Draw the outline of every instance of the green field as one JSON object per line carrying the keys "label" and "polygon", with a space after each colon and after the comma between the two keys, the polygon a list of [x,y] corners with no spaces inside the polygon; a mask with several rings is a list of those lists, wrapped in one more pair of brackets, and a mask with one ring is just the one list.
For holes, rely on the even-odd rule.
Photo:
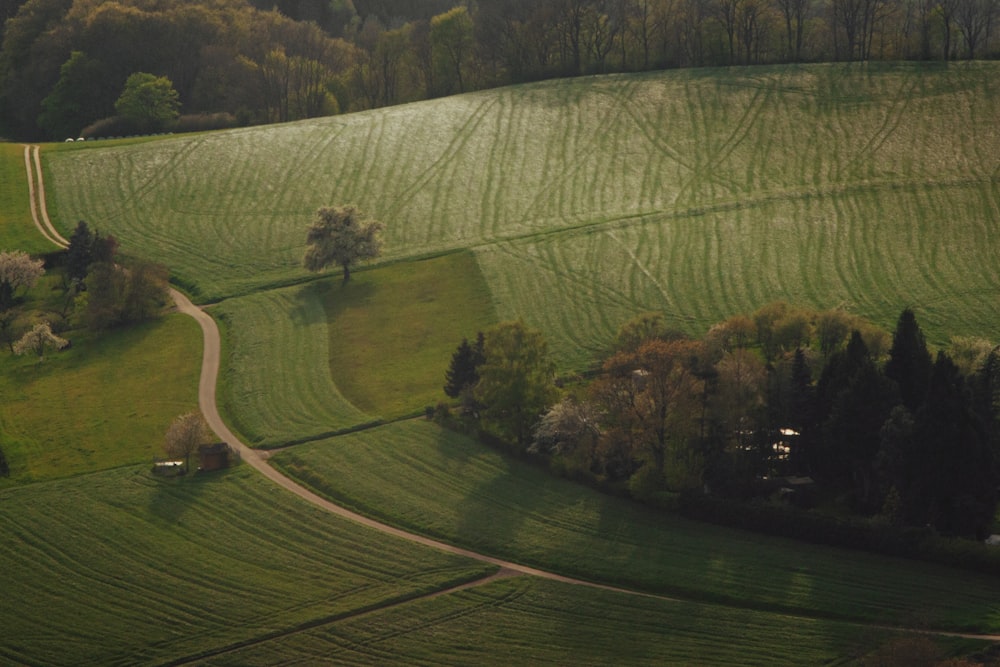
{"label": "green field", "polygon": [[532,466],[511,461],[471,440],[419,419],[285,450],[273,460],[279,468],[345,505],[397,525],[476,550],[585,579],[606,582],[652,592],[764,610],[921,627],[1000,632],[1000,579],[924,564],[799,543],[682,520],[676,516],[648,511],[626,500],[610,497],[552,476]]}
{"label": "green field", "polygon": [[388,664],[413,665],[705,665],[760,666],[844,664],[888,640],[888,632],[838,622],[809,620],[685,602],[662,601],[591,590],[522,577],[359,617],[261,644],[200,664],[262,666],[282,663],[355,665]]}
{"label": "green field", "polygon": [[1000,66],[993,62],[942,65],[824,65],[679,71],[546,82],[312,121],[112,147],[92,146],[49,152],[48,168],[61,221],[86,218],[165,263],[205,301],[303,278],[304,230],[317,207],[351,202],[387,224],[385,260],[423,256],[457,248],[474,248],[501,319],[519,316],[545,332],[564,368],[585,368],[622,322],[637,311],[664,310],[674,325],[699,334],[712,322],[780,298],[820,308],[842,305],[886,326],[908,305],[915,307],[930,338],[940,343],[955,334],[990,335],[997,321],[1000,140]]}
{"label": "green field", "polygon": [[28,194],[28,184],[24,160],[24,147],[19,144],[0,143],[0,251],[19,250],[31,253],[40,253],[51,252],[57,248],[50,244],[33,225]]}
{"label": "green field", "polygon": [[336,518],[287,494],[247,468],[179,480],[156,479],[146,465],[0,491],[0,571],[4,572],[4,602],[0,609],[4,638],[0,645],[0,661],[6,664],[67,665],[127,665],[164,663],[321,621],[396,602],[487,574],[493,567],[390,539]]}
{"label": "green field", "polygon": [[[932,343],[965,333],[995,338],[1000,309],[1000,63],[839,65],[696,70],[553,81],[298,123],[150,140],[45,146],[43,153],[50,213],[65,234],[81,219],[122,241],[122,252],[159,261],[218,320],[225,339],[219,398],[225,418],[250,445],[272,448],[308,441],[275,454],[275,465],[333,499],[393,524],[525,564],[683,600],[669,601],[519,577],[429,599],[410,599],[490,572],[494,568],[396,541],[329,516],[242,468],[221,475],[159,481],[140,465],[159,452],[168,421],[196,405],[200,336],[194,323],[179,315],[96,340],[81,335],[70,350],[42,361],[0,356],[0,443],[11,462],[12,479],[0,482],[0,571],[9,573],[0,612],[0,662],[38,664],[158,664],[205,658],[204,664],[527,664],[843,664],[885,641],[878,624],[1000,633],[1000,579],[915,563],[817,547],[679,520],[558,480],[421,420],[401,421],[336,437],[370,423],[399,420],[437,402],[450,354],[461,340],[500,320],[521,318],[544,332],[563,372],[588,368],[623,323],[639,311],[663,310],[670,325],[700,335],[714,322],[778,299],[819,308],[841,306],[888,327],[905,305],[913,307]],[[306,228],[318,206],[353,203],[386,223],[386,256],[342,286],[338,274],[316,279],[301,268]],[[22,147],[0,144],[0,238],[11,247],[47,252],[29,217]]]}
{"label": "green field", "polygon": [[197,383],[200,370],[201,338],[197,323],[187,317],[175,314],[154,322],[101,336],[65,334],[73,337],[73,349],[47,355],[41,363],[31,356],[14,357],[7,351],[0,352],[0,390],[5,398],[0,405],[0,430],[3,450],[10,464],[11,478],[0,480],[0,486],[44,480],[95,471],[118,466],[152,461],[153,456],[163,456],[163,436],[174,417],[197,408]]}
{"label": "green field", "polygon": [[329,366],[329,330],[322,297],[328,287],[319,282],[228,300],[211,308],[210,312],[221,323],[230,350],[221,381],[219,400],[234,427],[243,435],[246,443],[256,446],[270,446],[297,439],[307,439],[362,423],[371,419],[347,401],[331,378]]}
{"label": "green field", "polygon": [[376,421],[410,415],[444,398],[442,387],[450,356],[463,337],[470,338],[493,323],[491,302],[474,258],[469,253],[457,253],[425,261],[401,263],[357,274],[347,286],[336,278],[226,300],[210,310],[222,322],[231,348],[220,398],[232,423],[253,446],[270,447],[293,441],[310,440]]}

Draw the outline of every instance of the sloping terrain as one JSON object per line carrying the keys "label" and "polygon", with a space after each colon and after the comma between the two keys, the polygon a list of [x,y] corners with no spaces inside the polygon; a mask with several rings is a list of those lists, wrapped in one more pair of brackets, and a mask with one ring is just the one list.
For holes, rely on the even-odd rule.
{"label": "sloping terrain", "polygon": [[182,284],[206,301],[305,278],[300,265],[307,225],[318,206],[353,203],[387,224],[385,261],[474,248],[501,318],[520,317],[545,332],[564,366],[583,368],[623,321],[639,310],[665,310],[674,325],[696,334],[717,320],[779,298],[823,308],[844,305],[878,322],[890,323],[907,304],[916,307],[932,341],[959,334],[985,335],[997,325],[996,299],[1000,293],[997,235],[1000,216],[1000,67],[995,62],[953,65],[832,65],[685,71],[553,81],[286,125],[182,137],[124,146],[73,145],[48,156],[55,206],[63,223],[82,218],[170,266]]}

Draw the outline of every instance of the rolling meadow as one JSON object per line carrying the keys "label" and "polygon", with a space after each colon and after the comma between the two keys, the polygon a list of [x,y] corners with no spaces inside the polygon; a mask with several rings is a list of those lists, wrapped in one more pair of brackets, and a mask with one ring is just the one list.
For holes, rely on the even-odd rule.
{"label": "rolling meadow", "polygon": [[[500,321],[519,318],[543,332],[563,376],[589,370],[623,323],[641,311],[663,311],[670,326],[700,336],[715,322],[778,299],[819,309],[840,306],[888,327],[904,306],[914,307],[932,344],[956,335],[994,337],[1000,318],[1000,63],[820,65],[678,71],[558,80],[290,124],[146,139],[45,145],[42,150],[49,210],[64,235],[80,220],[119,239],[123,253],[167,264],[175,284],[205,306],[224,334],[219,411],[245,443],[268,451],[270,465],[326,498],[390,525],[468,549],[579,580],[570,583],[511,573],[485,561],[438,552],[338,519],[272,485],[245,465],[220,474],[161,480],[148,472],[171,418],[196,406],[201,337],[196,325],[177,314],[105,341],[86,339],[43,363],[2,356],[0,428],[13,473],[0,484],[0,572],[7,572],[0,664],[689,664],[744,665],[858,664],[880,647],[930,631],[943,657],[983,651],[1000,631],[1000,579],[939,566],[820,547],[682,520],[562,480],[416,417],[443,398],[444,371],[457,344]],[[319,206],[353,204],[386,224],[384,256],[342,284],[338,273],[314,277],[302,268],[306,227]],[[0,145],[0,236],[9,247],[46,251],[32,232],[21,146]]]}
{"label": "rolling meadow", "polygon": [[930,339],[942,342],[952,335],[985,334],[994,328],[999,282],[996,244],[1000,134],[997,127],[998,79],[994,62],[948,65],[829,65],[673,72],[554,81],[291,124],[198,135],[117,147],[78,145],[51,153],[47,164],[54,193],[52,208],[62,220],[84,219],[170,266],[180,284],[206,302],[305,279],[301,264],[306,226],[319,206],[351,202],[387,225],[384,263],[468,248],[475,253],[500,319],[522,318],[545,333],[564,369],[584,369],[624,321],[638,311],[659,310],[678,328],[699,335],[713,322],[779,298],[819,308],[841,305],[887,326],[905,305],[917,306]]}

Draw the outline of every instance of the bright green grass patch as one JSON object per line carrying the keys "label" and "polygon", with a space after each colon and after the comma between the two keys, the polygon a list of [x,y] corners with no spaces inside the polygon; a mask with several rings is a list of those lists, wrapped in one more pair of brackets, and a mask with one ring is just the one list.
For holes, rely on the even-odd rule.
{"label": "bright green grass patch", "polygon": [[424,261],[396,264],[370,272],[360,273],[348,284],[331,286],[326,293],[326,306],[330,323],[330,370],[335,382],[353,404],[365,412],[391,418],[414,413],[445,398],[443,391],[444,375],[454,351],[463,338],[474,339],[476,333],[496,323],[489,291],[471,253],[459,253]]}
{"label": "bright green grass patch", "polygon": [[[806,619],[690,602],[658,600],[520,577],[341,621],[265,643],[212,660],[207,664],[256,665],[292,664],[387,665],[668,665],[797,666],[847,663],[889,640],[890,632],[838,622]],[[943,641],[951,650],[970,651],[985,645]]]}
{"label": "bright green grass patch", "polygon": [[82,217],[105,226],[129,247],[163,262],[205,300],[301,279],[306,226],[319,206],[351,203],[386,223],[386,260],[420,257],[460,248],[477,248],[501,318],[521,315],[546,333],[564,366],[585,367],[618,325],[637,311],[660,307],[695,334],[716,319],[784,299],[824,308],[844,304],[879,322],[893,322],[904,305],[929,309],[924,328],[935,342],[960,334],[991,335],[1000,321],[984,309],[1000,295],[1000,228],[1000,64],[964,63],[947,66],[844,64],[674,71],[553,81],[286,125],[244,129],[117,147],[96,145],[50,152],[48,163],[63,225]]}
{"label": "bright green grass patch", "polygon": [[0,480],[0,484],[22,483],[56,478],[151,460],[163,451],[163,437],[171,421],[180,414],[197,409],[197,393],[202,341],[199,326],[189,317],[175,314],[131,328],[108,332],[97,337],[87,334],[66,333],[74,342],[72,349],[47,354],[41,363],[31,356],[12,357],[6,351],[0,354],[0,390],[5,398],[0,405],[0,431],[3,435],[2,447],[10,466],[10,480]]}
{"label": "bright green grass patch", "polygon": [[379,606],[483,575],[493,568],[384,536],[332,516],[300,500],[246,468],[176,480],[156,479],[142,466],[0,491],[0,571],[6,573],[0,623],[4,629],[0,663],[85,666],[162,664],[322,619]]}
{"label": "bright green grass patch", "polygon": [[31,215],[29,191],[24,158],[24,145],[0,142],[0,250],[22,250],[33,254],[49,252],[57,249],[44,238],[34,225]]}
{"label": "bright green grass patch", "polygon": [[232,424],[254,446],[264,447],[317,438],[378,420],[413,414],[445,397],[442,388],[450,356],[463,337],[472,337],[493,322],[492,307],[476,263],[469,253],[461,253],[419,262],[394,264],[369,271],[356,271],[347,286],[338,277],[225,301],[210,309],[222,324],[230,351],[222,382],[221,401]]}
{"label": "bright green grass patch", "polygon": [[343,395],[330,375],[328,322],[324,304],[330,291],[336,289],[327,281],[307,284],[229,300],[212,307],[209,311],[220,321],[226,340],[228,353],[220,385],[220,403],[230,422],[250,445],[268,447],[294,440],[309,439],[356,426],[374,419],[351,404]]}
{"label": "bright green grass patch", "polygon": [[935,566],[810,545],[707,525],[645,510],[638,506],[550,476],[544,471],[506,458],[470,440],[420,420],[396,424],[284,451],[274,459],[276,465],[333,498],[397,525],[498,556],[587,579],[610,582],[649,591],[755,608],[908,625],[989,631],[1000,629],[1000,579]]}

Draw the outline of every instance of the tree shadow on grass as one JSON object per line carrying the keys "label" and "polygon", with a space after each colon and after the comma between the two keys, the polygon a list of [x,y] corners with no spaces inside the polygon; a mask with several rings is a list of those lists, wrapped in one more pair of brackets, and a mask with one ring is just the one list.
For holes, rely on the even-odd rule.
{"label": "tree shadow on grass", "polygon": [[177,523],[183,515],[195,506],[200,506],[199,497],[205,492],[207,485],[215,483],[224,479],[229,471],[197,472],[197,456],[193,455],[191,463],[193,471],[186,474],[173,477],[162,476],[149,473],[156,486],[154,492],[150,495],[149,506],[150,514],[169,523]]}
{"label": "tree shadow on grass", "polygon": [[293,322],[300,325],[309,325],[324,323],[328,320],[327,303],[330,293],[334,287],[334,280],[319,280],[307,284],[297,289],[290,310],[289,315]]}
{"label": "tree shadow on grass", "polygon": [[492,474],[487,481],[468,487],[461,483],[461,479],[474,479],[482,477],[480,470],[473,470],[488,461],[494,460],[494,455],[471,438],[461,436],[442,428],[437,435],[437,445],[441,456],[448,461],[448,471],[463,489],[463,497],[456,502],[454,534],[456,542],[473,549],[481,549],[488,553],[506,556],[510,555],[511,550],[508,545],[514,540],[523,522],[523,513],[510,507],[524,503],[531,504],[530,498],[512,496],[512,482],[511,461],[506,457],[500,457],[499,466],[490,469]]}

